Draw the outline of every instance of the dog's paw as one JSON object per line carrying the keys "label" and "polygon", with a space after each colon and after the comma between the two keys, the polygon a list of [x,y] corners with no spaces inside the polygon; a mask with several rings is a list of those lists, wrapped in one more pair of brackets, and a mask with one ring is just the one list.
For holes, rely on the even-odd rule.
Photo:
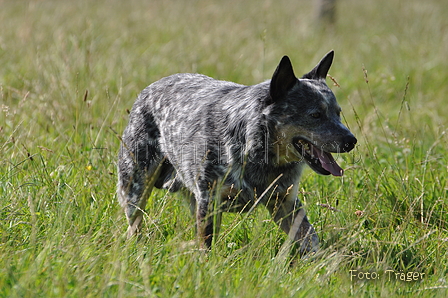
{"label": "dog's paw", "polygon": [[308,258],[313,255],[318,251],[319,247],[319,241],[318,237],[316,233],[312,233],[314,234],[307,235],[300,243],[300,245],[299,252],[303,260],[304,259]]}
{"label": "dog's paw", "polygon": [[319,239],[316,232],[311,224],[309,224],[300,231],[299,235],[300,235],[297,240],[297,242],[299,246],[299,252],[302,257],[308,257],[313,254],[317,252],[319,248]]}

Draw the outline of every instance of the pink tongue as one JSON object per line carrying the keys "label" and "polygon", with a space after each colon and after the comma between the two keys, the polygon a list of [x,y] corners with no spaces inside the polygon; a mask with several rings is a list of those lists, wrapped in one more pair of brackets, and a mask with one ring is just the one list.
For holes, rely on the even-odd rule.
{"label": "pink tongue", "polygon": [[344,172],[344,171],[336,162],[331,154],[323,151],[319,149],[314,146],[312,146],[313,154],[314,155],[318,157],[321,163],[323,168],[335,176],[342,176]]}

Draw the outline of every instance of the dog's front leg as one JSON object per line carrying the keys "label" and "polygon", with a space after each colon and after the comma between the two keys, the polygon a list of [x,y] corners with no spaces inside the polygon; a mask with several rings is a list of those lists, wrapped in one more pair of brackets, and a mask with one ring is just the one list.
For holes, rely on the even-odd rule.
{"label": "dog's front leg", "polygon": [[267,207],[274,219],[283,231],[287,234],[290,239],[298,244],[301,255],[304,255],[311,252],[317,252],[319,245],[319,241],[316,233],[313,227],[309,222],[304,209],[300,201],[297,196],[297,192],[294,190],[282,197],[280,195],[276,200],[270,201],[267,205]]}
{"label": "dog's front leg", "polygon": [[197,235],[200,249],[210,249],[212,244],[213,232],[213,219],[210,215],[212,210],[211,205],[208,199],[198,198],[200,199],[196,199],[196,215]]}
{"label": "dog's front leg", "polygon": [[222,215],[222,211],[220,207],[221,201],[218,195],[214,192],[213,192],[214,199],[209,199],[210,197],[209,192],[204,192],[203,196],[196,196],[196,213],[195,211],[197,230],[197,234],[199,245],[201,249],[210,249],[213,242],[213,238],[217,239],[215,238],[218,236],[221,223]]}

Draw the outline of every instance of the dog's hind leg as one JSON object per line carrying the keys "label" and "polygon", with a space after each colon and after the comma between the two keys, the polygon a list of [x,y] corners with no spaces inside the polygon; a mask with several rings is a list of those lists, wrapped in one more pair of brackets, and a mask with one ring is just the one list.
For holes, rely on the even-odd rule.
{"label": "dog's hind leg", "polygon": [[158,178],[163,167],[163,160],[161,160],[159,164],[156,164],[155,170],[150,171],[145,173],[145,178],[144,187],[137,204],[131,206],[127,206],[126,214],[128,219],[129,224],[128,231],[128,237],[132,236],[139,232],[143,218],[143,215],[147,201],[151,193],[155,183]]}
{"label": "dog's hind leg", "polygon": [[123,174],[119,175],[118,190],[118,197],[120,204],[124,207],[126,216],[129,224],[128,231],[128,237],[132,236],[138,232],[142,223],[144,210],[148,199],[163,167],[163,159],[158,163],[152,164],[151,168],[144,172],[137,169],[135,169],[133,174],[129,178],[131,179],[124,179]]}
{"label": "dog's hind leg", "polygon": [[282,230],[287,234],[290,239],[299,245],[299,249],[301,256],[311,252],[317,252],[319,245],[319,241],[316,233],[313,227],[308,220],[304,209],[300,201],[297,196],[297,186],[292,186],[288,193],[284,196],[273,199],[266,204],[266,206],[276,222],[277,222]]}

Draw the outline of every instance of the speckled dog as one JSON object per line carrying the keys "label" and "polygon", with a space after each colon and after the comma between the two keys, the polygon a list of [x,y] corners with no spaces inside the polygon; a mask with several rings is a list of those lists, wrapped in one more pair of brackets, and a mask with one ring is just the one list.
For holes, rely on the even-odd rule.
{"label": "speckled dog", "polygon": [[221,81],[199,74],[175,74],[155,82],[142,91],[132,108],[129,123],[123,133],[118,163],[118,200],[124,208],[129,222],[129,236],[139,231],[147,199],[153,186],[167,189],[173,192],[184,189],[196,218],[198,239],[201,247],[206,248],[210,247],[219,227],[220,217],[222,211],[245,212],[260,204],[265,205],[281,228],[290,238],[297,243],[302,254],[318,250],[318,238],[314,229],[308,220],[298,197],[298,184],[303,169],[306,163],[317,173],[325,175],[343,176],[343,171],[330,153],[348,152],[353,149],[357,141],[351,132],[341,123],[340,114],[341,110],[334,95],[325,82],[334,54],[331,50],[314,69],[298,80],[294,74],[290,60],[287,56],[283,57],[273,75],[272,79],[253,86],[244,86],[231,82]]}

